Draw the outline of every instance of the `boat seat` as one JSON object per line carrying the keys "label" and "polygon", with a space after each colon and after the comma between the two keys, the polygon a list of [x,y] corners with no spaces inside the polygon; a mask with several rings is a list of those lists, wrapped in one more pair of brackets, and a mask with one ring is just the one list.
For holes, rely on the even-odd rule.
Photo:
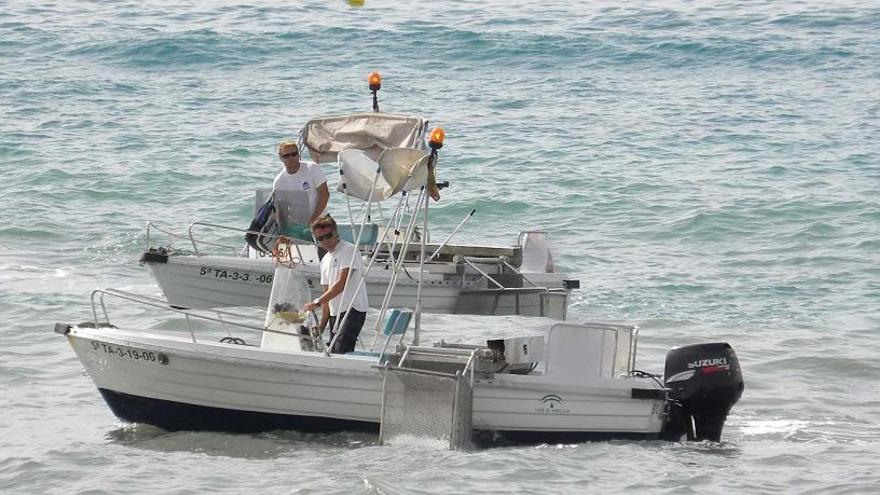
{"label": "boat seat", "polygon": [[389,310],[387,318],[382,332],[385,336],[385,340],[381,349],[379,352],[371,351],[353,351],[346,354],[349,355],[375,357],[380,358],[380,362],[384,362],[386,358],[385,353],[389,345],[392,338],[397,334],[401,340],[411,320],[412,316],[412,311],[394,308]]}
{"label": "boat seat", "polygon": [[[379,232],[379,225],[374,223],[364,224],[364,231],[357,245],[366,246],[374,245],[377,241]],[[354,243],[359,231],[362,225],[339,224],[337,228],[340,238],[350,243]]]}

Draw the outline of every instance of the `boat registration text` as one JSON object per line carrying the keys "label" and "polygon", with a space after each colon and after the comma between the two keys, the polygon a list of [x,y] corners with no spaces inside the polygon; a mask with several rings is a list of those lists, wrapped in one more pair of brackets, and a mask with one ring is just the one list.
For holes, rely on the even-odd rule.
{"label": "boat registration text", "polygon": [[253,282],[264,284],[271,284],[273,280],[273,274],[269,273],[257,273],[229,270],[203,266],[199,268],[199,276],[236,281]]}
{"label": "boat registration text", "polygon": [[160,360],[158,355],[159,353],[139,349],[100,342],[95,341],[91,341],[91,346],[95,352],[107,354],[115,356],[119,358],[128,359],[151,362],[157,362]]}

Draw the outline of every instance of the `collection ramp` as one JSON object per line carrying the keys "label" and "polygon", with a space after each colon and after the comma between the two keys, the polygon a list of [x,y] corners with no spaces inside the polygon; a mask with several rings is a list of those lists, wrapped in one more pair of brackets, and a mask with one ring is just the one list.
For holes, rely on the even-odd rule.
{"label": "collection ramp", "polygon": [[479,349],[411,346],[407,346],[397,364],[386,363],[383,369],[383,389],[380,424],[380,444],[386,444],[400,438],[424,438],[435,439],[447,445],[449,449],[460,450],[468,448],[471,444],[472,433],[473,385],[474,370]]}

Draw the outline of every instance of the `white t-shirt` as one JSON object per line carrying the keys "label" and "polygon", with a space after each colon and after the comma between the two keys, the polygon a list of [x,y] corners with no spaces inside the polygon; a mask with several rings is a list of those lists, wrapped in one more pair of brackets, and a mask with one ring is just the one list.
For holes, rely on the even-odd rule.
{"label": "white t-shirt", "polygon": [[[298,224],[307,225],[317,205],[318,195],[317,188],[328,181],[326,176],[318,164],[302,162],[296,173],[290,174],[283,168],[273,181],[273,188],[275,192],[275,203],[281,225]],[[326,215],[327,211],[326,206],[321,215]]]}
{"label": "white t-shirt", "polygon": [[[341,239],[332,252],[327,252],[321,261],[321,284],[328,287],[333,285],[339,277],[339,273],[346,268],[350,268],[350,276],[343,292],[332,299],[329,303],[331,316],[336,316],[342,311],[347,310],[354,293],[354,300],[353,309],[366,313],[368,309],[368,302],[366,285],[361,283],[364,271],[364,267],[361,255],[352,244]],[[353,292],[360,286],[358,293]]]}

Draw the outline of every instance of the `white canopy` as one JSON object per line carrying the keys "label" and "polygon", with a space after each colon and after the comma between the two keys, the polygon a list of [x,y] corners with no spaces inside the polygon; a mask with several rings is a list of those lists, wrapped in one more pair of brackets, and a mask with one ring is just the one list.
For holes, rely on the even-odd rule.
{"label": "white canopy", "polygon": [[413,148],[389,148],[380,155],[378,162],[370,157],[363,150],[349,149],[341,151],[337,156],[341,173],[337,190],[365,201],[382,201],[403,190],[408,191],[425,185],[428,178],[427,163],[429,156],[425,151]]}
{"label": "white canopy", "polygon": [[385,149],[402,147],[423,148],[422,139],[427,123],[423,118],[380,113],[357,113],[348,115],[316,118],[309,121],[303,128],[302,139],[312,158],[317,164],[336,161],[338,153],[347,149],[361,150],[375,162]]}
{"label": "white canopy", "polygon": [[425,185],[428,179],[428,172],[427,163],[430,155],[424,150],[409,148],[389,148],[383,152],[379,158],[379,165],[383,177],[390,187],[392,195],[402,190],[409,191]]}

